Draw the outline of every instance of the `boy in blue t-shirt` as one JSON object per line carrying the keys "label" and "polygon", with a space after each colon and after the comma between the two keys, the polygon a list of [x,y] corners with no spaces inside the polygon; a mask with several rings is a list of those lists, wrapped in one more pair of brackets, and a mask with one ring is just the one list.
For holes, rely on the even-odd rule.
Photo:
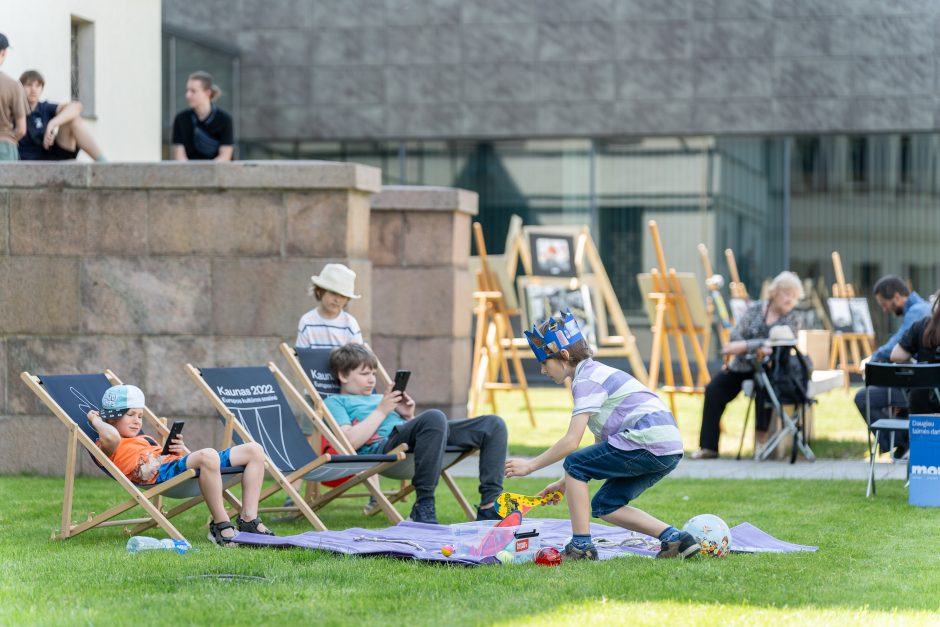
{"label": "boy in blue t-shirt", "polygon": [[[573,535],[563,554],[564,559],[599,559],[590,531],[590,515],[621,527],[659,538],[661,547],[658,558],[690,557],[699,553],[701,548],[692,535],[677,529],[641,510],[628,504],[678,466],[683,452],[681,437],[674,417],[657,395],[629,374],[593,360],[591,348],[583,338],[575,318],[569,312],[564,316],[547,320],[534,332],[526,331],[526,336],[544,374],[561,386],[570,376],[574,406],[568,431],[556,444],[532,460],[510,459],[505,464],[506,477],[524,476],[564,458],[565,476],[542,490],[540,497],[559,490],[567,494]],[[578,450],[586,427],[595,435],[595,444]],[[605,481],[591,501],[587,482],[599,479]]]}
{"label": "boy in blue t-shirt", "polygon": [[79,150],[83,150],[95,161],[106,161],[102,152],[80,117],[84,106],[78,100],[59,104],[40,100],[44,87],[44,78],[37,70],[28,70],[21,75],[19,79],[24,88],[28,105],[27,116],[27,132],[18,145],[21,160],[45,160],[50,161],[73,160],[77,158]]}
{"label": "boy in blue t-shirt", "polygon": [[383,453],[405,442],[413,455],[415,471],[412,480],[417,496],[410,515],[412,521],[437,524],[434,494],[442,468],[446,445],[480,449],[479,467],[481,504],[477,509],[477,520],[499,520],[493,505],[502,492],[503,472],[507,449],[508,436],[505,424],[499,416],[489,415],[466,420],[449,421],[444,413],[433,408],[415,416],[415,402],[407,393],[389,390],[385,395],[375,394],[377,358],[362,344],[348,344],[331,351],[330,367],[340,384],[340,393],[327,397],[325,404],[359,454]]}

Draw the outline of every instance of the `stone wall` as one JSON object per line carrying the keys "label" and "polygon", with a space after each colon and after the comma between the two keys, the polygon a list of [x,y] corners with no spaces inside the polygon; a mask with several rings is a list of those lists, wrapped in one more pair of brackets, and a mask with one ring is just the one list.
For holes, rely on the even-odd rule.
{"label": "stone wall", "polygon": [[398,186],[387,186],[372,200],[370,257],[373,265],[373,346],[388,370],[401,368],[414,371],[408,388],[421,408],[441,408],[453,419],[466,417],[471,357],[471,328],[472,286],[468,265],[471,219],[477,212],[477,193],[457,189]]}
{"label": "stone wall", "polygon": [[[372,264],[369,258],[369,195],[380,190],[380,170],[359,165],[309,162],[228,164],[19,164],[0,167],[0,473],[19,472],[61,473],[67,432],[19,379],[21,370],[44,374],[113,371],[125,381],[137,384],[147,393],[148,404],[162,415],[187,418],[186,436],[191,447],[217,444],[220,431],[207,402],[183,372],[185,362],[206,366],[261,365],[273,359],[283,366],[277,347],[281,341],[294,341],[297,319],[315,303],[306,292],[310,277],[328,261],[344,262],[357,271],[363,298],[350,306],[368,336],[372,329]],[[90,461],[83,455],[82,464],[90,470]]]}
{"label": "stone wall", "polygon": [[937,29],[940,22],[940,4],[934,0],[554,0],[290,0],[264,3],[223,0],[163,0],[164,22],[232,42],[242,50],[241,140],[282,140],[399,138],[530,137],[744,133],[935,130],[940,124]]}

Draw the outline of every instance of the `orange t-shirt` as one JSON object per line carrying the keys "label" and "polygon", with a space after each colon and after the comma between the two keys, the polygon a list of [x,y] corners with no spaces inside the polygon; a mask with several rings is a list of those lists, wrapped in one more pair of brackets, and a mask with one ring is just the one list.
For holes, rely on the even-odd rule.
{"label": "orange t-shirt", "polygon": [[[109,458],[117,466],[119,470],[135,484],[146,485],[155,483],[158,475],[159,469],[162,464],[178,460],[181,456],[174,454],[160,455],[163,447],[159,445],[149,436],[137,436],[121,439],[116,450]],[[100,440],[96,442],[101,447]]]}

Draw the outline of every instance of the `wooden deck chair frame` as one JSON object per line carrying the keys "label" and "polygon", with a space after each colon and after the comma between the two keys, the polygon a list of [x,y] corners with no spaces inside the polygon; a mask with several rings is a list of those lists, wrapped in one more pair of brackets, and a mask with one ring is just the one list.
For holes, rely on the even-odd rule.
{"label": "wooden deck chair frame", "polygon": [[[49,393],[44,387],[41,377],[22,371],[21,378],[39,399],[69,429],[65,474],[65,484],[60,531],[52,535],[53,539],[68,539],[93,528],[116,526],[124,526],[127,533],[132,535],[153,527],[161,527],[172,539],[187,540],[169,519],[205,501],[196,484],[197,471],[190,469],[169,480],[151,487],[139,486],[130,481]],[[72,523],[74,489],[78,460],[80,444],[126,493],[130,498],[97,515],[92,514],[83,523]],[[169,433],[165,420],[157,417],[150,409],[144,407],[144,423],[154,427],[164,439]],[[187,498],[184,502],[167,511],[163,511],[162,500],[164,496],[175,498]],[[146,517],[128,518],[116,518],[135,506],[139,506],[146,512]],[[226,488],[222,496],[235,508],[240,509],[242,503]],[[106,370],[103,374],[111,385],[118,385],[122,382],[112,371]],[[240,479],[240,475],[225,483],[229,484]]]}
{"label": "wooden deck chair frame", "polygon": [[[265,468],[276,483],[261,490],[259,503],[281,490],[293,500],[294,506],[260,507],[258,512],[293,512],[305,517],[317,531],[326,531],[327,527],[315,512],[357,485],[364,483],[377,501],[378,509],[382,510],[393,525],[402,522],[403,518],[379,490],[373,487],[367,480],[374,475],[388,469],[404,460],[406,445],[401,445],[386,454],[396,457],[395,461],[377,464],[356,474],[346,482],[322,494],[306,499],[292,485],[295,481],[302,480],[332,459],[331,454],[320,454],[312,461],[288,473],[281,472],[265,450]],[[245,427],[239,423],[232,412],[206,382],[200,370],[187,363],[184,369],[223,418],[225,444],[229,445],[233,440],[233,434],[237,434],[245,443],[255,441]],[[316,429],[322,433],[338,451],[344,450],[340,441],[336,440],[302,396],[272,361],[266,365],[286,397],[298,403],[313,421]]]}
{"label": "wooden deck chair frame", "polygon": [[[282,342],[280,349],[315,406],[311,408],[304,398],[304,403],[317,418],[311,417],[319,429],[321,424],[326,431],[324,435],[335,449],[346,454],[355,454],[355,451],[345,434],[325,404],[323,399],[300,363],[296,350],[287,344]],[[476,512],[447,470],[474,453],[475,449],[460,453],[451,459],[446,459],[440,475],[467,518],[472,521],[476,519]],[[413,484],[402,482],[399,489],[382,493],[392,503],[402,501],[415,490]],[[391,387],[392,382],[388,372],[377,359],[378,365],[377,371],[386,387]],[[381,473],[387,477],[398,479],[410,478],[397,473]],[[374,507],[366,510],[366,515],[373,515],[378,509]]]}

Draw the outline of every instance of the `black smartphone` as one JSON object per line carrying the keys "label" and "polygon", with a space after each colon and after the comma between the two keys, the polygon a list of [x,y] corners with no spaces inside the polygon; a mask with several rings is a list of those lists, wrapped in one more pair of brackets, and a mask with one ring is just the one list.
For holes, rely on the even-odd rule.
{"label": "black smartphone", "polygon": [[404,392],[410,377],[411,373],[409,370],[397,370],[395,376],[392,391]]}
{"label": "black smartphone", "polygon": [[184,421],[174,421],[171,427],[163,448],[160,454],[165,455],[170,454],[169,447],[172,441],[179,435],[182,430],[184,425]]}

